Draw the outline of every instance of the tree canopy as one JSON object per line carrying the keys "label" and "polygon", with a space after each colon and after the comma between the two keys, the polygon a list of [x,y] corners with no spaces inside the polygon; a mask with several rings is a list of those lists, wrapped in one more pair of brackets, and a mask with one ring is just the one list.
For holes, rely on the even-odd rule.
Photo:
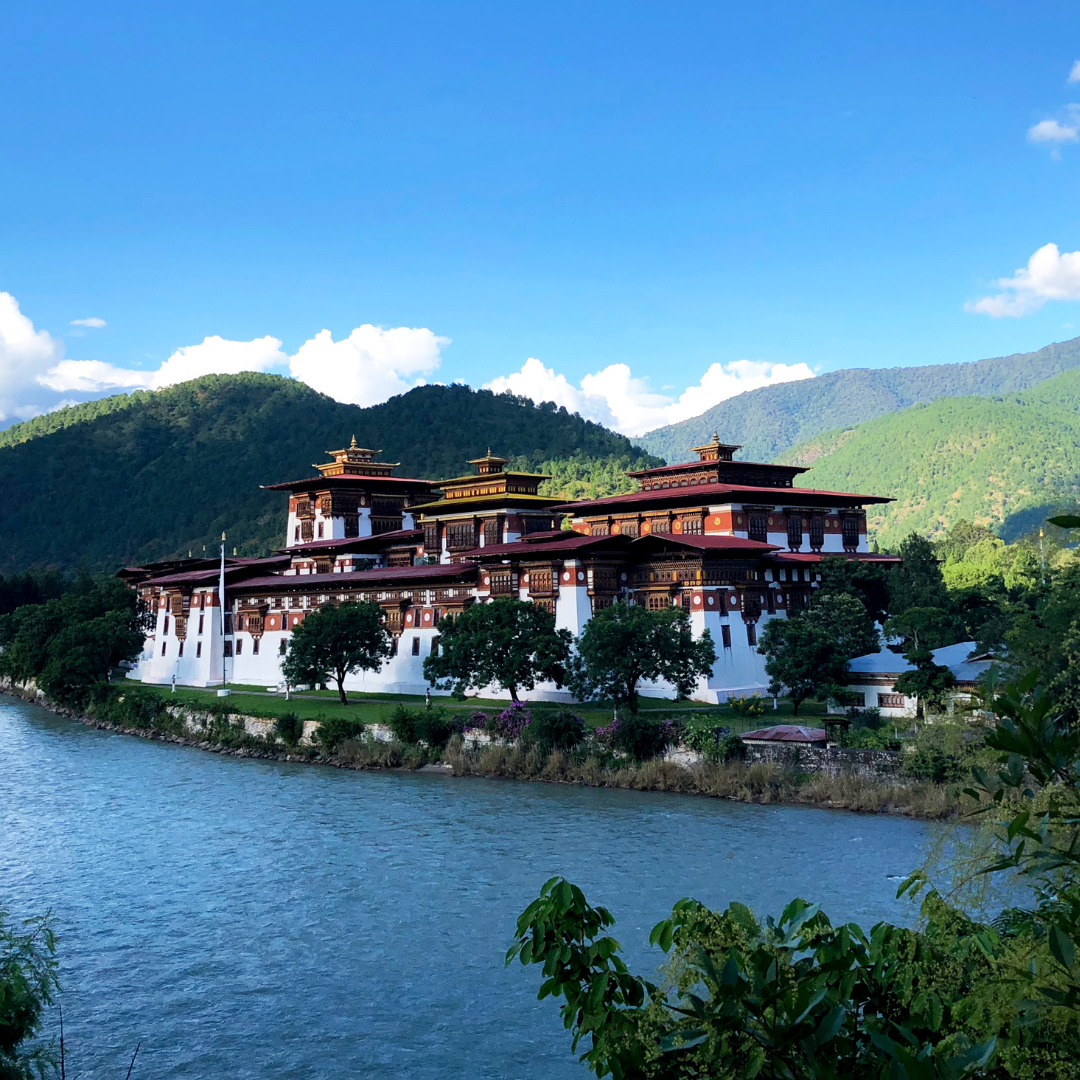
{"label": "tree canopy", "polygon": [[693,636],[688,613],[679,606],[651,612],[644,607],[618,602],[594,613],[578,639],[577,650],[570,667],[569,686],[580,699],[608,698],[637,712],[639,684],[645,680],[665,680],[673,685],[680,697],[689,696],[700,677],[708,676],[716,659],[715,647],[708,629],[696,641]]}
{"label": "tree canopy", "polygon": [[443,617],[438,624],[437,648],[423,661],[424,676],[434,685],[459,691],[495,686],[510,692],[513,701],[519,701],[518,692],[532,690],[538,681],[551,680],[561,686],[573,636],[566,630],[557,630],[553,614],[531,603],[511,598],[498,598],[489,603],[473,604],[457,617]]}
{"label": "tree canopy", "polygon": [[384,615],[379,605],[369,600],[339,604],[325,604],[310,614],[293,630],[282,668],[285,681],[292,685],[317,684],[332,679],[336,682],[341,703],[349,703],[343,684],[348,675],[361,670],[378,670],[391,653],[391,638],[384,626]]}

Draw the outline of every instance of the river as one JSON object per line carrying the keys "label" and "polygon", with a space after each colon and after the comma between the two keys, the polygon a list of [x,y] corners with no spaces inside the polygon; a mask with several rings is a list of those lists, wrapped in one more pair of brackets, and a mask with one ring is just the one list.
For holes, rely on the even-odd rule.
{"label": "river", "polygon": [[911,905],[895,899],[896,878],[919,864],[934,827],[906,819],[803,808],[755,806],[683,796],[397,773],[359,772],[241,759],[101,732],[0,696],[0,903],[19,916],[52,908],[59,928],[69,1076],[122,1078],[136,1043],[143,1042],[132,1079],[142,1077],[499,1078],[558,1080],[587,1076],[573,1058],[553,1000],[536,1001],[540,970],[502,964],[517,916],[549,876],[563,874],[612,911],[631,968],[653,971],[662,954],[647,947],[648,930],[684,895],[720,908],[734,899],[774,914],[796,894],[822,901],[832,920],[911,920]]}

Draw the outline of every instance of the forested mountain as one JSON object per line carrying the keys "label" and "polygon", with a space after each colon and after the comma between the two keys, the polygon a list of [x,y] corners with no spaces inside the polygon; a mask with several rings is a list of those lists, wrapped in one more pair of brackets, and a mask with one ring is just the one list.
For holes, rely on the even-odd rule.
{"label": "forested mountain", "polygon": [[397,475],[436,478],[460,475],[488,448],[534,470],[557,474],[550,486],[571,495],[608,493],[626,481],[622,470],[658,464],[623,437],[552,406],[460,386],[424,386],[369,409],[340,403],[295,381],[271,375],[210,376],[156,392],[139,392],[77,406],[9,428],[0,435],[0,482],[6,495],[0,522],[0,574],[37,566],[114,571],[119,565],[217,549],[222,530],[242,554],[260,554],[282,544],[286,505],[283,493],[261,491],[260,485],[312,476],[325,451],[346,445],[354,434],[360,444],[383,450],[383,460],[402,462]]}
{"label": "forested mountain", "polygon": [[895,546],[912,529],[935,535],[961,519],[991,526],[1008,540],[1042,521],[1051,507],[1075,504],[1080,494],[1080,370],[1072,370],[1019,393],[994,398],[972,397],[945,398],[872,420],[853,428],[825,433],[781,455],[782,462],[812,465],[799,482],[802,486],[894,496],[896,503],[870,509],[868,523],[881,544]]}
{"label": "forested mountain", "polygon": [[1023,390],[1064,371],[1080,366],[1080,338],[1048,346],[1035,352],[965,363],[886,369],[854,369],[832,372],[812,379],[762,388],[730,398],[695,418],[658,429],[634,440],[639,446],[673,463],[688,460],[688,448],[706,442],[716,430],[722,440],[743,445],[739,458],[769,462],[788,449],[829,429],[854,426],[879,416],[944,397],[1001,395]]}

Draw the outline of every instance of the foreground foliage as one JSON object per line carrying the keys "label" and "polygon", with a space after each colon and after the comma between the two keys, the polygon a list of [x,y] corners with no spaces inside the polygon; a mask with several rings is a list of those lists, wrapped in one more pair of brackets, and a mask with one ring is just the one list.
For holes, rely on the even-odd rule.
{"label": "foreground foliage", "polygon": [[996,770],[976,769],[970,796],[1001,821],[1000,856],[984,872],[1019,871],[1035,884],[1033,908],[1006,911],[994,926],[979,924],[949,904],[916,872],[900,889],[923,894],[920,930],[880,923],[868,931],[854,924],[833,926],[818,906],[797,898],[775,919],[760,920],[738,903],[719,913],[687,898],[653,929],[650,942],[670,955],[659,984],[629,973],[608,930],[615,920],[606,909],[591,906],[579,888],[560,878],[551,879],[520,917],[507,961],[544,965],[540,997],[562,997],[561,1014],[584,1061],[596,1075],[623,1078],[783,1078],[789,1080],[948,1080],[965,1076],[1064,1080],[1080,1074],[1080,731],[1064,720],[1031,676],[1003,693],[991,745],[1002,759]]}
{"label": "foreground foliage", "polygon": [[59,988],[55,933],[48,915],[25,920],[20,924],[14,923],[8,913],[0,909],[0,1080],[24,1080],[56,1072],[56,1059],[50,1046],[35,1045],[34,1041],[41,1031],[44,1011],[52,1003]]}

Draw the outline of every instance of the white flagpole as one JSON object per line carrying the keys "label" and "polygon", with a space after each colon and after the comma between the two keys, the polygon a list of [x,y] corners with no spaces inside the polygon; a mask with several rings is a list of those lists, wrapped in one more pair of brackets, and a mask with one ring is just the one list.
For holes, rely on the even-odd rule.
{"label": "white flagpole", "polygon": [[225,615],[225,534],[223,531],[222,535],[219,586],[219,599],[221,615],[221,650],[222,672],[222,687],[224,688],[226,684],[225,657],[225,628],[226,624]]}

